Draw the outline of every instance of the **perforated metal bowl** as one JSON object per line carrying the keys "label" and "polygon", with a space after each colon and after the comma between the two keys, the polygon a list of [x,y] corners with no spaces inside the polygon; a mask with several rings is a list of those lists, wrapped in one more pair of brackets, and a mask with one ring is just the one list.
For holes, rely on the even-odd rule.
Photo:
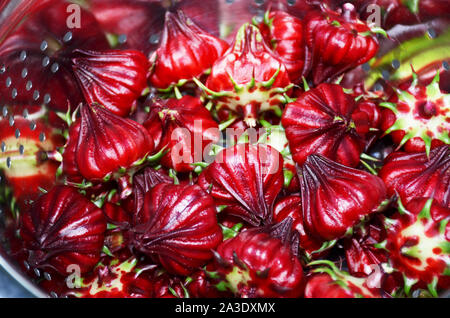
{"label": "perforated metal bowl", "polygon": [[[136,32],[144,32],[148,41],[145,45],[145,53],[150,55],[152,51],[158,46],[159,36],[163,26],[165,11],[174,8],[179,8],[188,10],[187,14],[199,25],[217,36],[227,38],[244,23],[250,21],[254,17],[261,19],[268,8],[284,10],[301,17],[304,12],[304,7],[306,0],[176,0],[119,0],[133,2],[145,8],[151,22],[149,28],[143,29],[136,28]],[[48,293],[37,287],[33,278],[25,275],[11,255],[8,247],[9,243],[5,233],[5,212],[11,202],[4,202],[0,206],[0,266],[13,277],[15,281],[36,297],[49,297]],[[38,5],[47,0],[0,0],[0,45],[5,38],[14,33],[16,26],[26,22],[30,12]],[[45,104],[51,102],[51,96],[46,92],[34,91],[32,102]],[[117,40],[119,46],[125,47],[134,40],[135,34],[118,34]],[[0,104],[0,116],[10,121],[12,127],[15,119],[9,114],[8,109],[5,105]],[[27,51],[17,52],[23,60],[22,79],[26,81],[26,75]],[[11,86],[12,98],[19,93],[8,77],[3,76],[7,81],[1,81],[0,85]],[[75,0],[71,1],[59,0],[72,4],[88,7],[90,0]],[[49,66],[43,59],[43,67],[54,73],[58,71],[57,62]],[[431,26],[440,27],[439,22],[432,22],[416,27],[426,31]],[[5,160],[4,169],[8,169],[14,163],[12,158],[2,158]],[[68,28],[62,41],[70,41],[72,31]],[[4,75],[8,70],[7,65],[0,65],[0,74]],[[25,89],[32,89],[33,83],[26,82]],[[47,44],[44,40],[41,44],[41,50],[45,50]],[[16,130],[16,137],[20,144],[20,130]],[[4,177],[0,182],[0,187],[5,182]],[[31,127],[33,124],[32,119],[29,118]],[[387,43],[387,47],[396,43]],[[28,117],[25,112],[22,117]],[[311,3],[316,0],[307,0]],[[449,295],[450,291],[444,297]]]}

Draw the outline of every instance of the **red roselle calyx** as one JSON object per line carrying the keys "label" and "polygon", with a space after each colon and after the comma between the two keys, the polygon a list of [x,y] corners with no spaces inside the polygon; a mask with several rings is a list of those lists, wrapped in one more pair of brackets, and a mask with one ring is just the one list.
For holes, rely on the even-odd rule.
{"label": "red roselle calyx", "polygon": [[383,166],[378,175],[385,183],[390,196],[398,195],[404,204],[415,198],[426,197],[433,197],[439,203],[450,208],[450,146],[444,145],[431,150],[428,157],[425,152],[419,153],[394,152],[387,157]]}
{"label": "red roselle calyx", "polygon": [[117,116],[102,106],[95,104],[86,105],[82,104],[79,110],[81,117],[74,122],[69,131],[69,139],[63,155],[63,171],[71,182],[80,182],[83,178],[90,181],[104,181],[113,177],[117,177],[124,173],[127,169],[138,166],[154,150],[154,144],[153,140],[144,127],[135,121]]}
{"label": "red roselle calyx", "polygon": [[333,240],[344,236],[366,216],[383,208],[386,197],[386,187],[380,178],[371,174],[339,164],[319,155],[310,155],[303,166],[299,168],[299,175],[301,186],[303,221],[306,231],[319,239],[326,240]]}
{"label": "red roselle calyx", "polygon": [[[226,240],[218,247],[215,256],[217,271],[211,274],[222,279],[222,282],[215,286],[221,290],[229,290],[239,297],[251,298],[260,297],[286,297],[291,298],[300,297],[303,292],[303,269],[296,255],[291,251],[290,246],[283,243],[281,239],[271,236],[271,227],[266,228],[256,228],[243,231],[234,238]],[[291,223],[287,225],[291,228]]]}
{"label": "red roselle calyx", "polygon": [[157,100],[151,105],[149,118],[143,124],[147,129],[157,143],[157,151],[167,150],[167,152],[161,159],[161,164],[168,168],[172,168],[179,172],[186,172],[193,171],[195,167],[193,163],[205,161],[204,157],[208,155],[212,145],[218,141],[220,137],[219,125],[214,120],[199,98],[186,95],[179,99],[172,98],[165,101]]}
{"label": "red roselle calyx", "polygon": [[305,298],[379,298],[381,297],[380,288],[379,284],[380,284],[379,278],[375,278],[371,280],[368,278],[361,278],[355,277],[337,268],[335,264],[327,260],[319,260],[308,264],[309,266],[324,265],[316,268],[311,272],[315,273],[309,279],[305,288]]}
{"label": "red roselle calyx", "polygon": [[175,86],[181,86],[195,78],[199,78],[208,71],[216,60],[221,57],[228,47],[226,42],[215,37],[199,28],[192,20],[185,16],[183,12],[172,13],[168,11],[165,17],[165,24],[161,39],[160,45],[150,59],[153,64],[149,81],[152,86],[162,90],[170,90]]}
{"label": "red roselle calyx", "polygon": [[301,165],[310,154],[319,154],[348,166],[355,167],[360,163],[360,154],[364,151],[365,143],[365,135],[369,130],[369,118],[367,113],[358,108],[352,96],[345,93],[339,85],[325,83],[304,93],[294,102],[288,104],[283,112],[282,124],[285,129],[293,159]]}
{"label": "red roselle calyx", "polygon": [[162,169],[157,170],[151,167],[147,167],[137,173],[133,177],[133,188],[132,195],[129,200],[131,200],[131,206],[129,206],[129,211],[139,211],[143,208],[145,194],[151,190],[152,188],[161,183],[173,184],[174,180]]}
{"label": "red roselle calyx", "polygon": [[325,247],[322,251],[323,242],[308,234],[305,231],[303,223],[302,208],[301,204],[302,198],[298,195],[291,195],[278,200],[275,205],[273,211],[273,220],[275,223],[279,223],[288,218],[292,218],[292,229],[299,233],[299,247],[304,251],[306,258],[313,258],[323,256],[323,252],[327,249]]}
{"label": "red roselle calyx", "polygon": [[140,97],[143,91],[147,86],[147,75],[149,67],[149,63],[145,55],[138,51],[130,50],[116,50],[94,51],[75,50],[72,60],[72,67],[88,104],[97,103],[102,105],[113,113],[120,116],[127,116],[136,103],[137,98]]}
{"label": "red roselle calyx", "polygon": [[419,152],[426,151],[428,156],[431,149],[444,144],[450,145],[450,94],[446,94],[442,92],[439,86],[439,71],[431,83],[427,86],[420,84],[416,74],[413,74],[413,80],[410,86],[405,90],[396,88],[394,96],[387,102],[379,104],[387,108],[382,113],[382,128],[385,134],[390,134],[392,138],[399,148],[404,145],[404,149],[409,152]]}
{"label": "red roselle calyx", "polygon": [[386,262],[388,258],[388,254],[384,248],[382,243],[386,237],[386,231],[383,223],[383,219],[381,215],[375,215],[368,221],[355,228],[352,237],[346,238],[343,243],[348,269],[351,275],[359,277],[369,276],[377,271],[381,272],[381,265]]}
{"label": "red roselle calyx", "polygon": [[77,265],[82,273],[89,271],[98,263],[103,244],[106,227],[106,222],[101,210],[79,193],[76,189],[65,186],[57,186],[36,200],[32,208],[21,213],[20,224],[20,234],[24,242],[24,246],[28,253],[28,264],[33,268],[43,269],[50,268],[55,270],[66,276],[68,266]]}
{"label": "red roselle calyx", "polygon": [[267,11],[262,22],[258,24],[254,21],[260,30],[266,42],[273,50],[286,67],[287,71],[292,82],[298,82],[303,74],[306,55],[306,45],[304,39],[304,28],[301,20],[283,11]]}
{"label": "red roselle calyx", "polygon": [[337,76],[349,70],[370,60],[376,53],[378,49],[378,43],[370,28],[365,23],[358,19],[353,5],[349,3],[345,3],[341,12],[335,12],[325,8],[322,12],[318,11],[311,11],[305,18],[305,24],[306,42],[311,55],[310,66],[310,70],[313,81],[316,85],[326,80]]}
{"label": "red roselle calyx", "polygon": [[97,266],[93,272],[86,275],[82,279],[82,283],[78,287],[71,290],[68,294],[81,298],[149,298],[153,296],[153,286],[152,275],[146,272],[137,275],[138,268],[137,266],[138,260],[135,257],[122,261],[118,259],[102,259],[102,262]]}
{"label": "red roselle calyx", "polygon": [[254,26],[250,24],[244,24],[238,31],[232,47],[219,59],[215,62],[206,83],[206,87],[197,81],[199,85],[203,88],[209,97],[215,99],[217,109],[225,108],[243,117],[248,126],[254,127],[259,113],[280,108],[281,105],[287,101],[285,93],[289,93],[292,86],[285,66],[275,55],[267,45],[260,31]]}
{"label": "red roselle calyx", "polygon": [[163,183],[156,186],[145,195],[142,209],[136,212],[133,222],[134,225],[130,231],[132,246],[138,251],[145,254],[161,264],[167,271],[173,274],[188,275],[209,261],[213,255],[211,250],[216,248],[222,240],[222,232],[217,222],[215,204],[213,198],[196,185],[172,185]]}
{"label": "red roselle calyx", "polygon": [[[21,115],[16,116],[12,113],[9,118],[0,120],[0,139],[1,143],[0,156],[0,169],[2,170],[7,183],[12,188],[14,197],[21,208],[29,208],[28,201],[35,200],[40,193],[39,188],[46,189],[50,189],[54,184],[57,170],[60,164],[61,159],[61,155],[56,149],[64,145],[64,138],[58,132],[58,131],[41,118],[32,119],[33,116],[39,116],[40,111],[29,115],[27,120]],[[20,108],[16,104],[14,108]]]}
{"label": "red roselle calyx", "polygon": [[236,217],[240,218],[249,223],[256,226],[271,223],[273,203],[283,187],[283,159],[280,153],[270,146],[261,144],[256,145],[248,144],[237,144],[237,145],[223,150],[217,154],[215,161],[202,172],[199,177],[198,183],[204,190],[209,192],[216,201],[217,205],[224,207],[223,212]]}
{"label": "red roselle calyx", "polygon": [[437,289],[446,289],[450,288],[450,280],[448,274],[450,259],[450,208],[441,205],[432,199],[422,198],[411,200],[404,208],[400,203],[399,213],[393,216],[387,224],[387,229],[388,233],[386,246],[389,251],[389,258],[392,266],[404,274],[405,280],[405,291],[408,296],[412,286],[422,288],[427,286],[432,295],[437,297]]}

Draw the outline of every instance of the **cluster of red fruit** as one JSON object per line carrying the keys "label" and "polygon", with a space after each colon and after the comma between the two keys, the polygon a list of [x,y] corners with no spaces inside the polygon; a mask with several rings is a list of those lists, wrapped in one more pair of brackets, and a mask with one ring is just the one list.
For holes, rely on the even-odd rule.
{"label": "cluster of red fruit", "polygon": [[[130,12],[139,13],[139,4],[92,0],[90,11],[82,10],[82,28],[66,30],[67,1],[41,0],[14,32],[0,42],[0,99],[5,105],[0,123],[0,163],[5,181],[0,195],[9,208],[7,227],[11,252],[40,286],[61,296],[94,297],[397,297],[417,295],[434,296],[450,288],[450,95],[439,88],[439,71],[427,86],[415,73],[412,80],[387,92],[366,91],[360,83],[348,89],[339,84],[345,74],[375,57],[379,47],[379,32],[364,23],[351,3],[335,8],[311,4],[299,17],[275,8],[232,33],[230,43],[207,32],[188,16],[193,9],[180,0],[178,10],[167,11],[157,49],[130,37],[126,49],[112,48],[113,30],[118,30],[124,10],[114,11],[114,6],[129,6]],[[228,127],[240,132],[223,148],[221,132]],[[250,141],[246,128],[260,128],[256,140]],[[74,267],[80,276],[70,284]],[[210,163],[204,158],[205,153],[217,158]]]}

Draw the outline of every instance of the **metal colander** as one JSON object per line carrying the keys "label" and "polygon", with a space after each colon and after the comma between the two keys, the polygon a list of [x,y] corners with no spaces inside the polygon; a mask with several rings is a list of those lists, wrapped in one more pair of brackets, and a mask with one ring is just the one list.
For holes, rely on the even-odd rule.
{"label": "metal colander", "polygon": [[[52,46],[76,46],[73,34],[77,31],[68,25],[55,27],[59,30],[50,41],[47,36],[34,29],[33,40],[19,47],[8,47],[9,55],[14,56],[14,66],[0,58],[0,120],[7,124],[14,132],[13,136],[7,141],[0,139],[0,265],[20,284],[37,297],[49,297],[48,293],[38,288],[35,282],[42,279],[49,280],[53,279],[48,273],[37,271],[31,276],[25,275],[21,269],[28,264],[18,264],[12,256],[10,237],[8,230],[9,222],[13,222],[17,205],[10,192],[7,182],[8,171],[21,168],[18,164],[25,156],[29,155],[24,129],[31,131],[38,137],[40,146],[45,150],[49,137],[36,122],[42,111],[57,108],[61,103],[61,96],[53,96],[49,92],[53,85],[67,89],[68,94],[77,95],[71,90],[71,86],[61,82],[65,80],[64,56],[52,56]],[[250,21],[254,17],[262,19],[267,8],[281,9],[301,17],[306,0],[148,0],[116,0],[112,2],[133,2],[138,9],[147,14],[150,21],[145,27],[137,25],[132,28],[123,27],[130,32],[122,34],[116,30],[104,30],[111,44],[118,48],[138,47],[149,55],[157,48],[161,31],[163,27],[165,11],[175,9],[183,9],[187,15],[203,28],[215,35],[228,38],[244,23]],[[51,0],[0,0],[0,57],[5,54],[3,45],[7,39],[13,36],[17,29],[27,24],[37,8]],[[68,7],[67,14],[74,12],[69,6],[74,5],[88,11],[93,2],[102,5],[102,0],[77,0],[69,1],[63,0],[53,1],[63,3]],[[431,38],[444,27],[441,22],[432,21],[418,26],[416,32],[429,33]],[[390,67],[379,71],[385,79],[394,74],[399,63],[396,58]],[[35,160],[52,160],[52,151],[44,151]],[[359,75],[370,72],[368,65],[358,69]],[[20,129],[18,122],[25,121],[29,124]],[[55,114],[49,114],[46,120],[56,120]],[[386,47],[395,46],[395,40],[387,43]],[[42,107],[30,109],[23,105],[33,105]],[[101,14],[108,14],[106,8],[96,19],[101,20]],[[43,79],[35,83],[31,78],[37,77]],[[147,38],[142,44],[137,39]],[[448,62],[442,66],[448,70]],[[49,296],[59,296],[54,292]]]}

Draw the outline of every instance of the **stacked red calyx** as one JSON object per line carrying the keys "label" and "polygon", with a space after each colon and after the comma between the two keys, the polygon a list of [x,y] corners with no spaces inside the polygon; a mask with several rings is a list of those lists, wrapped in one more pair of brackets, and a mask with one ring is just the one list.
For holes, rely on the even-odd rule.
{"label": "stacked red calyx", "polygon": [[378,42],[374,34],[366,23],[358,19],[354,6],[350,2],[343,5],[342,10],[334,11],[324,8],[320,11],[311,11],[305,18],[305,36],[307,45],[311,56],[310,67],[312,79],[316,85],[331,78],[335,77],[370,60],[376,53],[378,49]]}
{"label": "stacked red calyx", "polygon": [[24,247],[28,254],[27,261],[30,267],[44,270],[49,269],[54,270],[63,275],[67,275],[68,271],[74,271],[69,266],[75,266],[80,273],[88,272],[96,265],[100,258],[100,253],[103,245],[106,222],[101,210],[73,188],[65,186],[57,186],[36,200],[32,208],[21,214],[20,223],[20,234],[24,242]]}
{"label": "stacked red calyx", "polygon": [[227,109],[239,116],[244,118],[244,120],[249,127],[254,127],[258,118],[258,114],[270,110],[279,109],[286,100],[286,95],[290,90],[292,86],[286,67],[267,45],[259,29],[251,24],[244,24],[237,33],[234,42],[229,50],[219,59],[214,64],[205,86],[201,85],[209,97],[213,98],[217,109]]}
{"label": "stacked red calyx", "polygon": [[386,196],[386,188],[382,180],[378,177],[362,171],[344,166],[318,155],[310,155],[299,171],[301,188],[303,223],[307,232],[319,239],[326,240],[333,240],[344,236],[351,231],[353,226],[357,224],[365,217],[372,213],[382,210],[385,204]]}
{"label": "stacked red calyx", "polygon": [[154,149],[154,143],[152,138],[143,126],[132,120],[119,117],[100,105],[96,104],[82,104],[79,109],[80,116],[71,126],[69,132],[69,139],[63,155],[63,171],[67,176],[70,182],[80,182],[84,179],[91,181],[103,181],[120,176],[133,167],[138,167]]}
{"label": "stacked red calyx", "polygon": [[217,286],[218,290],[228,290],[234,293],[235,296],[248,298],[263,297],[285,297],[290,298],[302,296],[303,290],[303,269],[297,257],[292,251],[289,246],[280,239],[272,236],[270,232],[272,228],[257,228],[244,231],[234,238],[224,241],[217,249],[215,257],[216,271],[208,274],[213,277],[221,279]]}
{"label": "stacked red calyx", "polygon": [[281,154],[273,148],[269,146],[261,144],[256,145],[248,144],[238,144],[234,147],[226,148],[217,154],[216,160],[203,171],[199,177],[198,184],[216,200],[216,204],[223,207],[223,212],[229,215],[237,217],[254,226],[262,225],[271,223],[272,214],[271,210],[275,200],[283,187],[283,172],[282,174],[283,160]]}
{"label": "stacked red calyx", "polygon": [[130,233],[133,248],[147,255],[159,263],[169,272],[173,274],[188,275],[206,263],[213,257],[212,250],[216,248],[222,240],[222,232],[217,222],[215,205],[212,197],[201,189],[198,185],[173,185],[161,183],[145,195],[142,209],[134,212],[133,223]]}
{"label": "stacked red calyx", "polygon": [[302,20],[299,19],[283,11],[266,11],[263,22],[259,23],[254,22],[254,24],[258,26],[266,42],[278,56],[285,66],[291,80],[294,83],[299,82],[305,70],[306,48],[304,37],[304,28]]}
{"label": "stacked red calyx", "polygon": [[417,153],[394,152],[385,159],[384,165],[379,173],[379,177],[383,180],[386,185],[389,196],[398,195],[405,205],[414,198],[427,197],[432,197],[441,204],[448,207],[450,206],[450,146],[444,145],[431,150],[429,156],[424,152]]}
{"label": "stacked red calyx", "polygon": [[298,195],[291,195],[277,201],[273,210],[273,220],[275,223],[279,223],[288,218],[292,218],[292,226],[293,230],[297,231],[299,235],[299,246],[302,250],[308,259],[323,256],[328,248],[332,247],[333,244],[325,244],[321,241],[310,235],[305,231],[303,223],[302,205],[301,204],[302,198]]}
{"label": "stacked red calyx", "polygon": [[174,13],[167,11],[165,18],[165,25],[162,34],[159,48],[155,52],[149,60],[153,64],[149,80],[151,85],[161,90],[172,90],[173,87],[182,86],[194,79],[198,79],[208,71],[216,61],[228,48],[228,44],[206,32],[199,27],[181,11]]}
{"label": "stacked red calyx", "polygon": [[117,50],[91,51],[75,50],[72,60],[74,73],[79,83],[88,104],[97,103],[102,105],[113,113],[120,116],[127,116],[135,105],[137,100],[147,86],[147,74],[149,66],[146,56],[139,51],[129,50]]}
{"label": "stacked red calyx", "polygon": [[304,93],[294,102],[287,104],[282,117],[282,124],[285,128],[286,134],[294,161],[302,165],[310,154],[319,154],[348,166],[355,167],[359,164],[361,154],[365,148],[365,135],[369,130],[369,117],[367,113],[358,108],[352,96],[345,93],[340,85],[332,84],[320,84],[319,86]]}
{"label": "stacked red calyx", "polygon": [[219,126],[205,107],[200,99],[187,95],[179,99],[172,98],[165,101],[156,101],[151,105],[149,117],[143,124],[148,130],[154,139],[156,144],[156,151],[164,151],[168,152],[161,158],[161,164],[168,168],[172,168],[179,172],[186,172],[193,171],[195,167],[194,163],[205,161],[206,157],[211,149],[211,146],[219,140],[220,136]]}
{"label": "stacked red calyx", "polygon": [[0,243],[30,278],[52,296],[87,298],[316,298],[443,297],[450,289],[450,126],[447,17],[443,1],[379,0],[326,0],[268,1],[43,0],[21,2],[16,10],[0,5],[0,41]]}

